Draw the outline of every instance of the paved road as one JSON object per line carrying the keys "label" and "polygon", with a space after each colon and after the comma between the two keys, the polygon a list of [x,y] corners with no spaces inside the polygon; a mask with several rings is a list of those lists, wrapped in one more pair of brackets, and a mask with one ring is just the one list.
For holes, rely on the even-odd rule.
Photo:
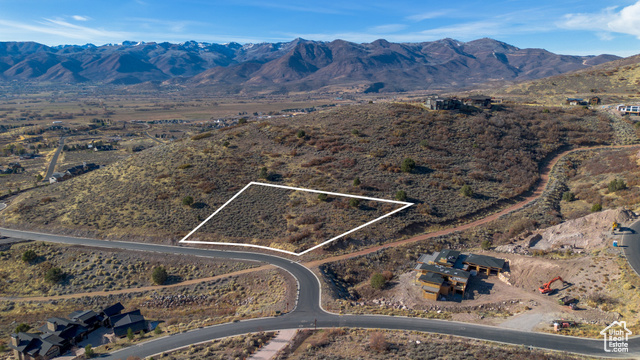
{"label": "paved road", "polygon": [[59,141],[59,145],[54,154],[49,165],[47,172],[44,178],[43,177],[43,182],[48,182],[53,173],[59,156],[63,148],[64,144],[64,137],[61,137]]}
{"label": "paved road", "polygon": [[623,237],[622,245],[625,246],[623,249],[630,266],[634,269],[636,273],[640,276],[640,220],[635,222],[629,227],[634,231],[630,234],[625,234]]}
{"label": "paved road", "polygon": [[280,257],[256,253],[213,250],[151,244],[100,240],[20,231],[0,228],[3,235],[17,238],[89,246],[206,257],[246,260],[266,262],[287,270],[298,280],[299,299],[295,310],[279,317],[256,319],[224,324],[172,335],[147,342],[100,357],[105,360],[118,359],[125,359],[131,356],[145,357],[192,344],[223,337],[251,332],[300,328],[327,327],[352,327],[412,330],[460,336],[491,341],[599,356],[627,357],[631,356],[640,357],[640,336],[629,340],[630,354],[622,355],[603,352],[603,341],[569,337],[550,334],[534,333],[482,325],[428,319],[367,315],[338,315],[325,312],[320,305],[320,282],[311,271],[302,265]]}

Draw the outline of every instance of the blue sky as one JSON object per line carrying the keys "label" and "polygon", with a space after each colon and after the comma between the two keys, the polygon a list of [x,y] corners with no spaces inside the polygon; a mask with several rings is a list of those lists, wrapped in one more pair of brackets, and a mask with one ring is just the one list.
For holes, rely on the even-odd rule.
{"label": "blue sky", "polygon": [[125,40],[183,42],[189,40],[220,43],[233,41],[243,43],[290,41],[297,37],[313,40],[329,41],[339,39],[357,42],[369,42],[381,38],[394,42],[416,42],[429,41],[450,37],[464,42],[484,37],[494,38],[522,48],[539,47],[558,53],[582,55],[606,53],[627,56],[640,53],[640,0],[611,0],[601,1],[544,0],[532,1],[516,0],[488,1],[464,0],[450,1],[386,0],[325,1],[309,0],[113,0],[0,0],[0,41],[34,41],[50,45],[92,43],[98,45],[109,43],[120,43]]}

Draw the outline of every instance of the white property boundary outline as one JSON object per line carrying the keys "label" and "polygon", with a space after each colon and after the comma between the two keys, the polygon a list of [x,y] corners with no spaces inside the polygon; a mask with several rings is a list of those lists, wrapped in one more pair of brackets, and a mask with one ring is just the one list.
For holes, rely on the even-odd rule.
{"label": "white property boundary outline", "polygon": [[[325,245],[387,217],[407,208],[415,204],[413,203],[384,199],[361,196],[339,193],[323,191],[279,185],[257,182],[250,182],[206,219],[179,241],[179,243],[220,245],[235,246],[242,246],[277,251],[291,255],[300,256]],[[188,238],[248,188],[252,185],[258,185],[285,189],[299,191],[353,198],[367,200],[384,202],[405,205],[373,220],[355,228],[299,253],[289,251],[265,246],[250,244],[233,243],[223,242],[214,242],[187,240]]]}

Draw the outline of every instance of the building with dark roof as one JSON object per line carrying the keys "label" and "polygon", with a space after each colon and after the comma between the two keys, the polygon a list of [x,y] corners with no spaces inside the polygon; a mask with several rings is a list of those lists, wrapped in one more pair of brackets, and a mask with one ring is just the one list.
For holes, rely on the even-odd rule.
{"label": "building with dark roof", "polygon": [[52,334],[46,334],[40,335],[20,332],[20,333],[11,335],[11,342],[9,346],[13,351],[17,360],[47,360],[59,356],[65,349],[61,338]]}
{"label": "building with dark roof", "polygon": [[503,270],[505,264],[505,260],[503,259],[493,257],[484,255],[469,254],[462,262],[470,268],[474,268],[478,272],[485,272],[489,276],[492,272],[497,274]]}
{"label": "building with dark roof", "polygon": [[146,332],[148,328],[147,322],[141,314],[140,310],[136,310],[130,312],[114,316],[110,319],[113,325],[113,330],[115,335],[119,337],[123,337],[127,335],[127,332],[131,329],[133,333]]}
{"label": "building with dark roof", "polygon": [[89,334],[89,329],[74,321],[68,319],[56,317],[48,318],[46,324],[38,329],[43,333],[47,333],[55,335],[63,339],[64,340],[63,345],[74,345],[78,342],[82,341]]}
{"label": "building with dark roof", "polygon": [[92,310],[80,310],[69,314],[69,318],[73,321],[87,328],[91,331],[95,329],[101,325],[102,317]]}
{"label": "building with dark roof", "polygon": [[416,282],[422,286],[423,296],[428,299],[437,300],[441,295],[458,294],[463,295],[466,289],[470,276],[476,272],[484,271],[488,275],[502,271],[506,260],[484,255],[468,254],[463,254],[459,251],[448,249],[430,254],[424,254],[420,256],[414,269],[417,273],[416,278]]}
{"label": "building with dark roof", "polygon": [[117,303],[112,305],[102,310],[100,314],[102,316],[103,320],[103,325],[111,328],[112,324],[111,318],[113,317],[121,314],[122,310],[124,310],[124,306],[119,302]]}

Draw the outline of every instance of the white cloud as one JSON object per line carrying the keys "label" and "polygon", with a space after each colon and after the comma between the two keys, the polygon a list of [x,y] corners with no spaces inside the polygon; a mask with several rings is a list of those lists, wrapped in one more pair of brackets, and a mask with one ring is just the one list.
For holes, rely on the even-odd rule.
{"label": "white cloud", "polygon": [[442,17],[450,13],[450,11],[433,11],[431,12],[427,12],[419,14],[412,15],[407,17],[407,19],[415,21],[420,21]]}
{"label": "white cloud", "polygon": [[91,18],[85,16],[77,15],[73,15],[72,18],[77,21],[87,21]]}
{"label": "white cloud", "polygon": [[[102,29],[97,29],[75,25],[59,19],[45,19],[34,24],[0,19],[0,34],[9,37],[18,34],[22,37],[28,37],[23,40],[41,41],[53,45],[69,43],[86,42],[115,42],[119,39],[125,39],[129,37],[127,32],[110,31]],[[5,40],[18,40],[14,38],[8,38]]]}
{"label": "white cloud", "polygon": [[390,33],[397,32],[403,30],[407,28],[407,25],[403,24],[388,24],[386,25],[381,25],[370,28],[369,31],[373,33]]}
{"label": "white cloud", "polygon": [[565,15],[563,21],[558,24],[559,26],[567,29],[586,30],[592,30],[599,31],[598,36],[602,39],[614,39],[610,32],[633,35],[640,39],[640,0],[634,4],[620,9],[617,7],[609,7],[604,9],[598,13],[578,13]]}

